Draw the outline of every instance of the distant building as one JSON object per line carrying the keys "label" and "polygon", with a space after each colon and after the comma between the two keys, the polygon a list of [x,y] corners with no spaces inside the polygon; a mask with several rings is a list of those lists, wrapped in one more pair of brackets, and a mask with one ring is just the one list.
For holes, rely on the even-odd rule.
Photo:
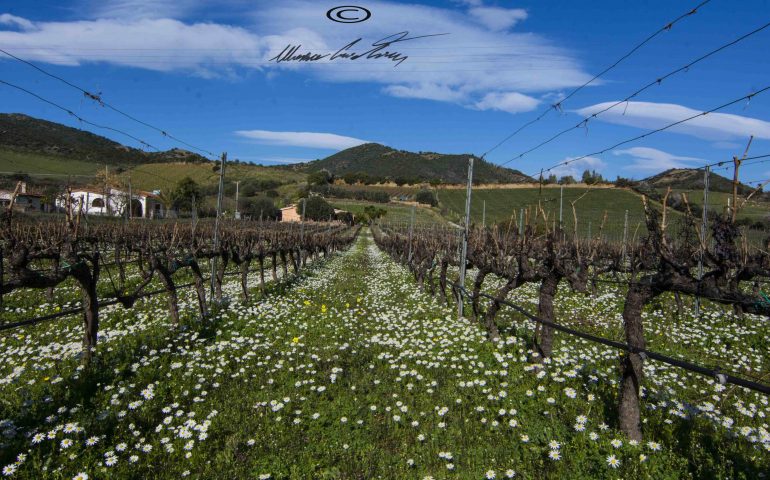
{"label": "distant building", "polygon": [[[42,211],[42,195],[30,193],[27,192],[27,187],[25,182],[21,182],[19,192],[16,196],[14,203],[14,210],[21,212],[38,212]],[[10,204],[14,191],[6,190],[0,190],[0,206],[7,209]]]}
{"label": "distant building", "polygon": [[[77,212],[78,208],[86,215],[126,216],[130,197],[128,192],[112,188],[106,194],[104,190],[84,188],[71,191],[72,204]],[[168,212],[156,193],[141,191],[133,191],[130,196],[131,216],[135,218],[166,218],[172,212]],[[55,201],[58,208],[66,208],[66,196],[62,196]]]}
{"label": "distant building", "polygon": [[301,216],[296,210],[296,203],[288,206],[281,208],[281,222],[301,222]]}

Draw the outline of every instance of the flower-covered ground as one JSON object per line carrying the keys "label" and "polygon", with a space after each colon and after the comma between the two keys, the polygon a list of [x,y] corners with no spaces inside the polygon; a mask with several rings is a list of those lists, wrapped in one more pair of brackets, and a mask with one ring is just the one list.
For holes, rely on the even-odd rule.
{"label": "flower-covered ground", "polygon": [[[192,291],[182,296],[183,329],[170,330],[164,296],[156,297],[129,311],[116,308],[105,311],[98,352],[90,368],[82,368],[78,356],[82,326],[74,318],[9,332],[0,335],[0,469],[8,478],[271,478],[275,479],[336,478],[457,478],[760,478],[770,469],[769,398],[648,361],[645,368],[644,441],[634,445],[614,428],[619,352],[558,334],[554,358],[542,370],[531,365],[527,347],[533,327],[509,312],[502,312],[503,341],[489,343],[479,325],[457,318],[453,307],[418,290],[409,274],[380,251],[365,233],[349,251],[309,268],[301,279],[272,287],[267,297],[239,303],[235,281],[224,290],[233,300],[206,322],[197,321]],[[646,322],[651,348],[706,363],[715,362],[759,375],[767,371],[767,323],[755,317],[739,321],[715,308],[700,322],[686,315],[673,320],[667,306],[649,311]],[[623,299],[617,288],[606,288],[595,297],[561,292],[558,302],[561,320],[615,338],[622,338],[619,314]],[[520,288],[510,298],[536,309],[537,288]]]}

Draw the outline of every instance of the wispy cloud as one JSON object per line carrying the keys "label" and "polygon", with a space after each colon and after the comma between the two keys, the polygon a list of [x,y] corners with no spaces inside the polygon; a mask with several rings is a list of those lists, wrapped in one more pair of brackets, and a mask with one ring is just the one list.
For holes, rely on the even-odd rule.
{"label": "wispy cloud", "polygon": [[514,26],[521,21],[525,20],[528,16],[527,11],[523,9],[509,9],[497,7],[475,7],[469,9],[469,14],[478,22],[492,30],[497,31],[506,30]]}
{"label": "wispy cloud", "polygon": [[365,140],[329,133],[307,132],[271,131],[263,130],[240,130],[235,132],[236,135],[259,143],[275,145],[314,148],[340,150],[360,145],[369,142]]}
{"label": "wispy cloud", "polygon": [[293,164],[306,163],[317,159],[311,158],[280,157],[270,156],[265,157],[255,156],[238,156],[236,159],[249,162],[263,164],[261,163],[284,164]]}
{"label": "wispy cloud", "polygon": [[[770,122],[734,114],[720,113],[710,113],[671,128],[667,131],[689,135],[708,140],[717,141],[725,141],[740,138],[747,138],[751,135],[763,139],[770,139]],[[619,105],[595,118],[601,121],[647,129],[654,129],[701,113],[704,110],[697,110],[677,104],[642,102],[630,102]],[[577,110],[578,114],[587,117],[615,103],[614,101],[597,104]]]}
{"label": "wispy cloud", "polygon": [[541,102],[537,99],[517,92],[494,92],[486,95],[478,102],[474,104],[475,108],[482,110],[496,110],[505,111],[511,113],[516,113],[530,111],[534,109]]}
{"label": "wispy cloud", "polygon": [[133,19],[148,18],[181,18],[204,6],[206,2],[205,0],[178,0],[168,1],[146,0],[81,0],[82,11],[90,12],[89,18],[106,19],[120,19],[124,21]]}
{"label": "wispy cloud", "polygon": [[[182,21],[203,7],[203,0],[158,3],[147,0],[111,0],[95,10],[97,16],[75,21],[35,22],[23,18],[6,16],[0,24],[0,45],[28,60],[73,66],[95,62],[160,71],[181,71],[207,77],[232,75],[252,69],[275,75],[285,71],[301,71],[325,82],[366,82],[380,85],[384,93],[392,96],[448,102],[475,109],[493,109],[515,113],[521,111],[522,102],[509,103],[518,95],[544,95],[584,83],[589,78],[571,52],[543,35],[507,30],[527,18],[526,10],[468,5],[466,13],[457,9],[374,0],[366,5],[376,14],[371,21],[341,27],[325,18],[328,5],[310,0],[285,0],[247,8],[242,0],[222,0],[228,3],[237,3],[242,22],[249,22],[249,27],[226,23]],[[399,42],[389,47],[409,57],[397,67],[389,60],[369,60],[279,64],[268,61],[289,45],[302,45],[302,51],[333,53],[360,36],[361,42],[353,48],[360,53],[372,48],[371,44],[395,33],[393,25],[413,36],[443,33],[450,35]]]}
{"label": "wispy cloud", "polygon": [[17,28],[24,30],[30,30],[34,29],[34,23],[26,19],[6,13],[0,15],[0,25],[4,25]]}
{"label": "wispy cloud", "polygon": [[[580,159],[566,165],[561,165],[551,170],[550,174],[556,175],[558,177],[571,176],[580,182],[582,175],[585,170],[596,170],[599,172],[606,167],[606,163],[597,157],[587,157]],[[567,157],[562,161],[568,161],[575,157]]]}
{"label": "wispy cloud", "polygon": [[634,147],[629,149],[619,150],[614,150],[612,155],[623,156],[630,156],[631,163],[623,166],[624,169],[639,171],[653,171],[657,172],[667,170],[673,168],[687,168],[708,163],[704,159],[693,157],[675,155],[658,149],[646,147]]}

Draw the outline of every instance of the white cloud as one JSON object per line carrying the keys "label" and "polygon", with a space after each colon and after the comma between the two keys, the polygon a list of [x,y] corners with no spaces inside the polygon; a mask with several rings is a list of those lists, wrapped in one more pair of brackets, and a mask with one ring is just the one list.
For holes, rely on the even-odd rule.
{"label": "white cloud", "polygon": [[728,149],[733,150],[738,149],[742,147],[740,143],[735,142],[723,141],[713,142],[712,145],[713,147],[723,149]]}
{"label": "white cloud", "polygon": [[272,156],[268,157],[262,157],[238,156],[237,159],[253,163],[263,163],[292,164],[305,163],[310,162],[316,159],[303,158],[285,157],[276,157]]}
{"label": "white cloud", "polygon": [[455,90],[448,86],[431,83],[423,83],[412,86],[398,85],[385,86],[384,91],[394,97],[407,98],[415,98],[440,101],[455,102],[461,101],[466,97],[463,92]]}
{"label": "white cloud", "polygon": [[205,0],[177,0],[169,1],[147,0],[82,0],[82,10],[91,12],[90,18],[103,19],[120,19],[124,21],[128,19],[156,18],[180,18],[205,5]]}
{"label": "white cloud", "polygon": [[541,102],[537,99],[517,92],[494,92],[486,95],[478,102],[473,106],[480,110],[496,110],[505,111],[511,113],[519,113],[533,110]]}
{"label": "white cloud", "polygon": [[488,28],[495,31],[507,30],[528,17],[527,11],[523,9],[510,9],[495,7],[474,7],[467,12],[477,21]]}
{"label": "white cloud", "polygon": [[[158,16],[174,17],[199,8],[202,0],[189,0],[154,8],[149,0],[112,0],[99,12],[104,18],[63,22],[33,22],[15,17],[14,25],[26,24],[25,31],[0,30],[0,45],[28,60],[73,66],[97,62],[160,71],[181,71],[209,77],[234,75],[244,71],[260,70],[271,76],[287,70],[300,71],[327,82],[368,82],[381,85],[383,93],[404,98],[419,98],[454,103],[472,109],[488,94],[498,92],[542,95],[582,84],[590,78],[575,59],[573,53],[541,35],[523,32],[493,31],[490,27],[468,19],[468,15],[457,9],[373,0],[365,5],[374,13],[370,21],[342,26],[325,18],[329,4],[308,0],[290,0],[253,5],[240,18],[240,22],[251,22],[249,28],[224,23],[204,22],[192,23]],[[301,44],[301,52],[332,53],[360,37],[362,41],[353,48],[360,54],[372,48],[371,44],[400,31],[409,31],[411,36],[448,33],[448,35],[394,43],[387,49],[407,55],[408,59],[396,67],[393,61],[381,59],[340,60],[310,63],[277,63],[268,61],[290,44]],[[517,11],[492,27],[522,20],[527,12]],[[237,0],[223,0],[242,9],[248,4]]]}
{"label": "white cloud", "polygon": [[[708,140],[717,141],[725,141],[740,138],[747,138],[751,135],[763,139],[770,139],[770,122],[738,115],[722,113],[710,113],[671,128],[667,131],[689,135]],[[697,110],[676,104],[671,104],[644,102],[627,102],[619,105],[596,117],[597,120],[647,129],[655,129],[700,113],[704,110]],[[581,115],[587,117],[607,107],[617,102],[607,102],[576,110]]]}
{"label": "white cloud", "polygon": [[34,24],[30,21],[21,17],[16,16],[9,14],[5,13],[0,15],[0,25],[5,25],[18,28],[22,30],[30,30],[34,29]]}
{"label": "white cloud", "polygon": [[[544,176],[553,174],[560,178],[564,176],[571,176],[580,182],[582,175],[585,170],[596,170],[599,172],[606,167],[606,163],[598,158],[589,156],[565,165],[561,165],[544,174]],[[567,157],[562,161],[568,161],[575,157]]]}
{"label": "white cloud", "polygon": [[632,163],[624,166],[625,169],[640,171],[654,171],[658,172],[674,168],[690,168],[696,165],[701,165],[707,163],[706,160],[697,157],[679,156],[653,148],[645,147],[634,147],[628,149],[612,151],[613,155],[628,156],[632,157]]}
{"label": "white cloud", "polygon": [[235,132],[238,136],[256,141],[258,143],[287,146],[341,150],[370,142],[365,140],[329,133],[307,132],[289,132],[258,130],[240,130]]}
{"label": "white cloud", "polygon": [[187,70],[199,73],[207,72],[217,64],[226,66],[243,65],[260,58],[260,52],[264,47],[264,42],[242,28],[206,23],[187,24],[172,19],[143,19],[127,22],[112,20],[35,23],[34,30],[22,32],[0,31],[0,42],[10,51],[26,59],[61,65],[75,66],[93,62],[101,62],[160,71]]}

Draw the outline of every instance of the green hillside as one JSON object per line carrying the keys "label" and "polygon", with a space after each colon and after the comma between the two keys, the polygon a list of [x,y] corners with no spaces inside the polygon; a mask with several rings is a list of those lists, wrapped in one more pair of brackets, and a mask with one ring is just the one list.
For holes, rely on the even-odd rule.
{"label": "green hillside", "polygon": [[[213,170],[214,163],[197,164],[175,163],[142,164],[130,171],[131,182],[139,188],[147,190],[164,189],[174,185],[180,180],[188,176],[201,185],[215,185],[218,181],[218,172]],[[259,180],[274,180],[281,183],[290,184],[305,181],[306,174],[253,165],[231,164],[226,166],[226,177],[229,181],[244,180],[251,178]],[[127,179],[130,173],[122,173],[121,177]]]}
{"label": "green hillside", "polygon": [[[406,180],[431,181],[439,181],[443,183],[462,183],[466,181],[469,154],[453,155],[425,152],[416,153],[395,149],[375,143],[369,143],[347,149],[320,160],[306,164],[307,171],[314,171],[325,169],[338,176],[361,172],[370,176],[394,180],[401,178]],[[477,183],[519,183],[532,181],[532,179],[518,171],[500,167],[474,157],[474,178]]]}
{"label": "green hillside", "polygon": [[[702,190],[704,187],[704,169],[687,169],[677,168],[675,169],[670,169],[642,180],[640,183],[640,187],[648,186],[657,189],[664,189],[670,186],[672,189],[695,190]],[[709,176],[709,189],[713,192],[732,192],[733,186],[732,173],[731,178],[727,178],[712,171]],[[749,194],[753,189],[746,185],[738,183],[738,192],[742,194]]]}
{"label": "green hillside", "polygon": [[147,152],[134,148],[128,147],[104,137],[88,131],[16,113],[0,113],[0,148],[17,152],[47,155],[111,165],[132,165],[151,162],[202,162],[207,160],[198,154],[180,149],[175,149],[159,152]]}
{"label": "green hillside", "polygon": [[[383,221],[390,222],[410,222],[412,209],[410,205],[394,203],[384,204],[353,200],[329,199],[327,200],[336,208],[348,211],[355,215],[362,213],[365,207],[370,206],[385,209],[388,213],[383,217]],[[425,225],[446,224],[446,220],[433,210],[425,207],[417,207],[415,210],[415,225]]]}
{"label": "green hillside", "polygon": [[104,169],[103,165],[92,162],[36,153],[15,151],[4,149],[0,146],[0,171],[5,174],[24,173],[29,173],[40,174],[54,178],[60,178],[64,180],[71,175],[93,175],[99,169]]}

